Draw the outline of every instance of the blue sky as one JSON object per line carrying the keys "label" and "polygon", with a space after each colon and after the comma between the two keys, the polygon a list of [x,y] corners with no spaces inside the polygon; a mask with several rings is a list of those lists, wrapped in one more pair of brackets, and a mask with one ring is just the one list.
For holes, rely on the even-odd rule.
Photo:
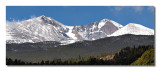
{"label": "blue sky", "polygon": [[114,20],[115,21],[124,26],[128,24],[129,23],[135,23],[140,24],[149,28],[154,29],[154,7],[152,6],[7,6],[6,9],[6,19],[7,21],[20,20],[26,20],[31,18],[32,17],[37,17],[43,15],[48,16],[46,17],[51,17],[56,20],[66,25],[71,26],[82,25],[86,25],[86,24],[94,22],[99,21],[105,18],[106,19]]}

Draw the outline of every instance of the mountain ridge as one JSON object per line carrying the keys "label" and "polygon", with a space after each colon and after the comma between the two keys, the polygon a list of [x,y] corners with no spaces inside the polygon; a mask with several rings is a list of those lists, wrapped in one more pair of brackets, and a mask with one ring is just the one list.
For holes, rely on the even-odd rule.
{"label": "mountain ridge", "polygon": [[[7,22],[6,33],[7,39],[7,43],[22,43],[29,42],[36,43],[34,42],[52,41],[58,41],[62,43],[67,44],[73,43],[77,41],[88,40],[96,40],[102,38],[114,36],[116,36],[112,34],[114,34],[120,30],[126,27],[127,25],[126,26],[122,26],[122,25],[112,20],[107,19],[103,19],[99,22],[88,23],[87,25],[73,26],[68,26],[64,25],[61,23],[50,17],[47,17],[43,15],[42,16],[33,18],[28,20],[17,22],[11,23],[13,22]],[[151,31],[152,34],[150,35],[154,35],[154,31],[152,30],[148,30],[146,31]],[[123,33],[120,35],[124,35]],[[144,35],[143,34],[140,34],[140,35]],[[138,33],[140,32],[138,31],[137,31]],[[144,34],[145,35],[147,35],[148,34]],[[133,33],[128,33],[131,34]],[[118,33],[117,35],[119,35]]]}

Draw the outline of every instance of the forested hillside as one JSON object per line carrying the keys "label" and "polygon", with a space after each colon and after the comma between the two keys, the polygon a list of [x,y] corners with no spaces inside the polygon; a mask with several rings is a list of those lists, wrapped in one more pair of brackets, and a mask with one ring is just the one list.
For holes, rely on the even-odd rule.
{"label": "forested hillside", "polygon": [[131,64],[132,65],[154,65],[154,49],[150,49],[150,50],[144,52],[141,57],[136,60],[136,61]]}

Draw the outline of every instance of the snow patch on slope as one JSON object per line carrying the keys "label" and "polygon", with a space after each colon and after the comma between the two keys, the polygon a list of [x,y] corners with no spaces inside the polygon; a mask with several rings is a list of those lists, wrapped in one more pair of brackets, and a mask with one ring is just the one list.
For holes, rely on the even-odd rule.
{"label": "snow patch on slope", "polygon": [[78,39],[76,38],[74,33],[72,33],[72,29],[75,27],[71,26],[67,26],[68,29],[69,27],[69,31],[66,33],[69,37],[74,39],[74,40]]}
{"label": "snow patch on slope", "polygon": [[110,20],[113,24],[114,25],[119,29],[123,27],[123,26],[116,22],[112,20]]}
{"label": "snow patch on slope", "polygon": [[101,22],[98,24],[98,28],[100,28],[104,26],[105,24],[105,22]]}
{"label": "snow patch on slope", "polygon": [[64,41],[59,41],[62,43],[59,45],[66,45],[74,43],[78,41],[79,40],[68,40]]}

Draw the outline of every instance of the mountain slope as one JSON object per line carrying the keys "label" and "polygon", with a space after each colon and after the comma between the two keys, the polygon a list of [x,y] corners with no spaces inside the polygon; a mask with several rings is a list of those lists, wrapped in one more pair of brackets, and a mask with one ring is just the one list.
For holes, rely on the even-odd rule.
{"label": "mountain slope", "polygon": [[111,36],[118,36],[127,34],[140,35],[154,35],[154,30],[148,28],[138,24],[130,23],[129,24],[125,26],[119,30],[110,35]]}

